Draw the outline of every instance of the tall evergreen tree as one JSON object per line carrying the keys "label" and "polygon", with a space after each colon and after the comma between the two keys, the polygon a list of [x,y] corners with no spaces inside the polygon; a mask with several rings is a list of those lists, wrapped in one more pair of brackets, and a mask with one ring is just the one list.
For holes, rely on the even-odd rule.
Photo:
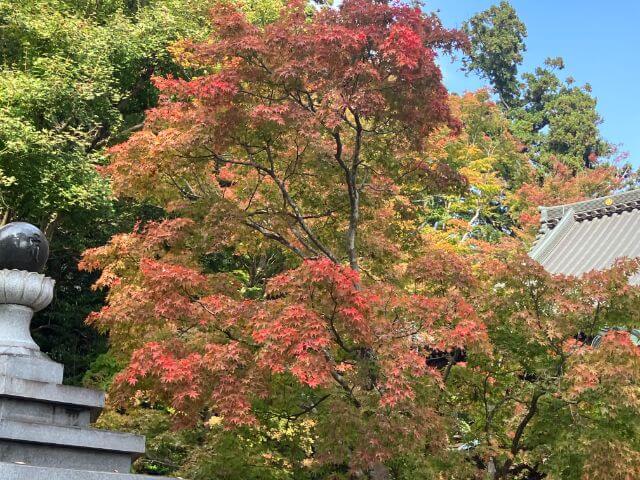
{"label": "tall evergreen tree", "polygon": [[540,168],[541,175],[551,171],[555,162],[559,162],[570,168],[574,173],[585,168],[593,168],[600,159],[611,154],[613,150],[610,144],[602,138],[599,128],[601,118],[597,111],[597,102],[589,85],[577,86],[571,77],[563,81],[558,74],[564,69],[564,61],[560,58],[550,58],[532,73],[527,72],[519,77],[518,70],[522,63],[525,50],[526,28],[509,2],[503,2],[473,16],[465,25],[471,44],[470,52],[464,62],[467,71],[477,73],[489,80],[504,109],[513,122],[512,131],[525,145],[531,160]]}
{"label": "tall evergreen tree", "polygon": [[474,16],[464,24],[464,30],[471,42],[471,46],[468,56],[462,60],[467,71],[479,73],[491,83],[505,106],[511,107],[517,104],[520,96],[520,88],[518,76],[518,69],[523,61],[523,54],[526,50],[525,40],[527,36],[527,30],[525,25],[519,18],[514,8],[507,1],[503,1],[498,5],[492,6],[487,10]]}

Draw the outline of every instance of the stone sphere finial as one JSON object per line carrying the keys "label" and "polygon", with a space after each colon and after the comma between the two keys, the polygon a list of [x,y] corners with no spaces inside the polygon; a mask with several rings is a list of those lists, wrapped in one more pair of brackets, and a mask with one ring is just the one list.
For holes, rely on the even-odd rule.
{"label": "stone sphere finial", "polygon": [[0,269],[9,269],[22,270],[32,272],[40,272],[44,267],[47,261],[49,253],[49,245],[45,236],[37,227],[25,222],[12,222],[0,228]]}

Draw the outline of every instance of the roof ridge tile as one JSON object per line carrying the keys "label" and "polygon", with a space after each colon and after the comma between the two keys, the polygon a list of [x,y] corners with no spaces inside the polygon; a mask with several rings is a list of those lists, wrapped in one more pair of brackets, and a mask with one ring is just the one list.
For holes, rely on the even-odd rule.
{"label": "roof ridge tile", "polygon": [[572,203],[547,207],[540,207],[541,217],[541,232],[545,233],[554,228],[562,218],[568,210],[573,210],[576,221],[589,220],[630,210],[640,209],[640,188],[628,191]]}

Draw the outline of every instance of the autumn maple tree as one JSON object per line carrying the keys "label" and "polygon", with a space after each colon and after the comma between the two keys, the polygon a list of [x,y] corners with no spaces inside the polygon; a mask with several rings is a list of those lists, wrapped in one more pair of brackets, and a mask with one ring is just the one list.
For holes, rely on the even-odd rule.
{"label": "autumn maple tree", "polygon": [[[316,443],[315,461],[365,472],[390,458],[390,454],[432,442],[443,435],[429,392],[438,390],[441,375],[424,361],[430,349],[483,348],[485,333],[469,304],[455,290],[446,296],[432,296],[397,288],[403,271],[388,269],[404,257],[405,264],[415,253],[412,247],[419,237],[417,209],[409,197],[423,182],[444,180],[442,189],[464,188],[464,179],[441,171],[442,164],[420,153],[426,137],[437,128],[457,129],[435,59],[438,51],[449,51],[465,44],[461,33],[444,29],[437,19],[412,6],[358,0],[346,2],[338,10],[323,8],[310,14],[302,2],[290,2],[275,22],[261,29],[251,24],[236,7],[220,4],[212,18],[214,35],[204,43],[181,42],[172,49],[177,58],[202,73],[191,80],[155,78],[162,97],[159,107],[148,112],[144,130],[113,150],[108,172],[118,193],[155,201],[174,217],[113,240],[109,246],[87,253],[84,268],[104,268],[99,284],[110,287],[110,303],[92,321],[110,330],[114,342],[131,352],[131,363],[119,380],[177,408],[183,420],[193,422],[203,415],[221,418],[225,425],[256,425],[268,414],[294,419],[322,408],[334,413],[315,425],[316,432],[333,428],[337,422],[350,430],[339,448],[326,438]],[[259,300],[242,298],[242,289],[227,276],[209,274],[198,267],[198,257],[229,247],[236,253],[267,254],[276,246],[285,258],[285,271],[268,280]],[[398,244],[397,235],[407,237],[406,245]]]}
{"label": "autumn maple tree", "polygon": [[[612,311],[625,318],[636,304],[634,288],[622,288],[632,265],[583,281],[552,278],[526,258],[524,243],[513,240],[494,243],[502,236],[514,237],[534,221],[533,202],[550,198],[557,190],[536,178],[506,120],[486,92],[451,98],[442,84],[436,56],[467,47],[463,33],[443,28],[438,18],[410,5],[368,0],[345,0],[337,9],[289,1],[274,21],[260,27],[250,23],[239,8],[223,2],[212,11],[212,36],[203,42],[182,41],[171,48],[175,61],[196,74],[190,78],[156,77],[160,106],[147,111],[144,128],[111,150],[111,163],[103,169],[118,195],[150,202],[163,211],[163,220],[139,224],[132,233],[117,235],[104,247],[87,251],[81,267],[102,272],[95,287],[108,289],[108,304],[88,320],[109,333],[112,351],[126,366],[116,378],[111,397],[125,408],[134,404],[168,412],[176,426],[202,432],[185,468],[194,478],[210,478],[241,457],[243,478],[543,478],[555,471],[542,468],[550,453],[543,449],[545,428],[559,410],[568,427],[577,404],[595,408],[588,398],[596,386],[591,369],[606,359],[575,336],[602,327]],[[571,193],[581,197],[601,179],[603,189],[615,183],[615,170],[600,169],[598,175],[581,173]],[[208,454],[231,446],[234,453],[223,462]],[[586,446],[570,475],[596,450]],[[570,437],[553,436],[558,448],[566,448]],[[595,297],[599,295],[598,317],[592,323]],[[635,352],[627,347],[627,362],[632,366]],[[605,379],[619,384],[613,369]]]}

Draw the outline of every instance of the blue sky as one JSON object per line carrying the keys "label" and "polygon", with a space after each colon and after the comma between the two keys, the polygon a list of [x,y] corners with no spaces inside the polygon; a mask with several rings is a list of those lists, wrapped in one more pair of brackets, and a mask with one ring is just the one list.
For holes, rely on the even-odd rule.
{"label": "blue sky", "polygon": [[[604,137],[630,154],[629,161],[640,167],[640,0],[512,0],[511,2],[528,29],[527,50],[522,71],[529,71],[542,64],[545,58],[560,56],[564,59],[566,68],[561,74],[565,77],[572,76],[578,84],[590,83],[598,102],[598,110],[604,121],[601,127]],[[459,27],[463,21],[500,0],[426,0],[426,10],[438,10],[443,23],[448,27]],[[452,91],[460,93],[466,90],[473,90],[487,83],[476,77],[467,77],[454,65],[443,59],[442,66],[447,87]]]}

